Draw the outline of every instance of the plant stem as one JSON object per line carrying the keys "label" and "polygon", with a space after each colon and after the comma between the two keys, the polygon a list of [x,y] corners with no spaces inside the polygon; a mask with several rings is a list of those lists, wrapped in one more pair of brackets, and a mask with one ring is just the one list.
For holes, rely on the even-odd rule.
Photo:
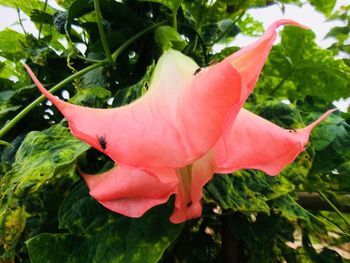
{"label": "plant stem", "polygon": [[176,32],[177,30],[177,11],[174,11],[173,14],[173,27],[175,30]]}
{"label": "plant stem", "polygon": [[108,44],[103,26],[102,16],[101,13],[99,5],[99,0],[94,0],[94,4],[96,15],[97,22],[99,31],[101,38],[102,43],[106,56],[106,57],[109,62],[109,63],[114,64],[114,61],[111,54]]}
{"label": "plant stem", "polygon": [[323,199],[331,206],[334,210],[343,220],[350,228],[350,222],[348,220],[338,208],[331,202],[323,192],[319,191],[318,192],[319,194],[322,198]]}
{"label": "plant stem", "polygon": [[18,7],[17,9],[17,13],[20,25],[22,29],[24,34],[28,34],[27,33],[22,22],[21,16],[20,13],[21,11]]}
{"label": "plant stem", "polygon": [[[0,138],[1,138],[14,126],[31,111],[41,102],[46,98],[42,95],[32,102],[26,107],[10,121],[0,130]],[[94,64],[88,67],[73,74],[56,85],[51,89],[49,90],[52,94],[53,93],[72,81],[76,78],[90,71],[91,70],[106,64],[109,62],[105,59],[104,61]]]}
{"label": "plant stem", "polygon": [[[39,28],[38,39],[39,40],[40,40],[42,28],[43,27],[43,23],[41,23]],[[48,0],[45,0],[45,2],[44,6],[43,11],[46,11],[47,6],[48,2]]]}
{"label": "plant stem", "polygon": [[83,60],[90,63],[96,63],[104,61],[101,59],[100,60],[96,59],[92,59],[84,57],[79,55],[75,55],[76,58]]}
{"label": "plant stem", "polygon": [[[322,220],[313,214],[303,207],[297,202],[289,195],[287,195],[292,202],[296,204],[296,205],[304,210],[310,217],[323,224],[326,226],[330,227],[328,223]],[[333,225],[337,227],[342,233],[348,237],[350,237],[350,235],[345,232],[339,225],[333,222],[327,218],[324,218],[328,221]]]}
{"label": "plant stem", "polygon": [[207,66],[209,62],[208,59],[207,52],[207,48],[203,38],[197,30],[191,26],[188,25],[184,23],[178,23],[182,26],[184,26],[194,31],[198,37],[200,42],[201,42],[203,53],[204,59],[206,66]]}
{"label": "plant stem", "polygon": [[138,33],[122,44],[112,55],[113,61],[117,61],[116,60],[121,53],[124,49],[138,38],[145,34],[146,33],[166,23],[168,21],[163,21],[149,27]]}

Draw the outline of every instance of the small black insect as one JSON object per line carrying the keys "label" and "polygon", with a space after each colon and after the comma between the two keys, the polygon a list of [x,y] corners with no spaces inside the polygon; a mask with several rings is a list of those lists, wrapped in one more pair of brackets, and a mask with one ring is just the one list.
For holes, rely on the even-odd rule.
{"label": "small black insect", "polygon": [[107,144],[106,137],[104,136],[97,136],[98,142],[103,150],[105,150],[107,148]]}
{"label": "small black insect", "polygon": [[198,74],[201,70],[201,68],[199,68],[195,70],[194,75]]}
{"label": "small black insect", "polygon": [[295,129],[291,129],[290,131],[289,129],[289,133],[293,133],[292,132],[296,133],[297,131]]}
{"label": "small black insect", "polygon": [[145,86],[145,88],[148,89],[149,87],[148,83],[146,81]]}

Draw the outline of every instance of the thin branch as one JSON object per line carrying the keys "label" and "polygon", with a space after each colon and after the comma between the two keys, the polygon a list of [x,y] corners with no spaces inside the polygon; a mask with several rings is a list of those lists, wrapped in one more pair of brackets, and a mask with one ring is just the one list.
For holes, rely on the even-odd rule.
{"label": "thin branch", "polygon": [[203,38],[197,30],[191,26],[187,25],[189,24],[182,23],[178,23],[182,26],[184,26],[194,31],[198,37],[201,43],[203,51],[204,60],[206,65],[208,65],[209,61],[208,62],[207,52],[207,48],[205,42]]}
{"label": "thin branch", "polygon": [[331,202],[323,192],[319,191],[318,192],[322,199],[326,201],[332,208],[343,220],[350,228],[350,222],[348,220],[338,208]]}
{"label": "thin branch", "polygon": [[102,17],[99,5],[99,0],[94,0],[94,4],[96,15],[97,22],[99,31],[101,38],[102,43],[106,56],[106,57],[109,62],[109,63],[114,64],[114,61],[111,54],[107,40],[104,29],[103,24]]}
{"label": "thin branch", "polygon": [[173,27],[175,30],[176,32],[177,30],[177,11],[174,11],[173,14]]}
{"label": "thin branch", "polygon": [[319,222],[329,227],[329,223],[330,223],[338,228],[342,233],[342,234],[347,236],[350,237],[350,235],[345,232],[338,224],[336,224],[330,220],[329,220],[326,218],[324,219],[328,221],[328,222],[325,221],[320,219],[320,218],[316,216],[307,210],[307,208],[303,207],[299,202],[295,200],[289,195],[287,195],[291,200],[292,201],[300,207],[304,209],[304,210],[310,217]]}
{"label": "thin branch", "polygon": [[103,61],[103,60],[92,59],[84,57],[79,55],[75,55],[76,58],[83,60],[87,62],[93,63],[97,63]]}
{"label": "thin branch", "polygon": [[[43,23],[41,23],[39,28],[38,39],[39,40],[40,40],[42,28],[43,27]],[[45,2],[44,6],[43,11],[46,11],[47,6],[48,2],[48,0],[45,0]]]}
{"label": "thin branch", "polygon": [[19,22],[24,34],[28,34],[27,33],[22,22],[21,15],[20,14],[21,10],[17,7],[17,13]]}

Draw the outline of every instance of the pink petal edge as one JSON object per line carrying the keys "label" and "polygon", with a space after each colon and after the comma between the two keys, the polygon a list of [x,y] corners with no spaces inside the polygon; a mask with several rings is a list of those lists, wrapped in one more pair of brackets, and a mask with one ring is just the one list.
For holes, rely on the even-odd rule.
{"label": "pink petal edge", "polygon": [[[325,113],[317,120],[305,128],[296,130],[297,131],[284,129],[242,108],[234,124],[229,132],[229,139],[224,142],[222,138],[214,149],[215,149],[217,168],[216,172],[221,173],[225,173],[243,169],[259,169],[270,175],[277,175],[287,165],[294,161],[297,156],[304,150],[309,138],[312,129],[328,116],[336,109],[329,110]],[[225,157],[227,151],[228,158]],[[240,138],[238,141],[234,138]]]}
{"label": "pink petal edge", "polygon": [[167,182],[161,182],[155,175],[148,171],[139,170],[132,167],[122,166],[118,166],[106,172],[95,175],[91,175],[80,172],[81,175],[90,189],[90,195],[107,208],[115,212],[131,217],[141,217],[146,211],[155,206],[167,202],[170,196],[175,193],[178,183],[176,175],[174,170],[161,170],[156,172],[160,174],[168,173],[171,175],[164,175],[168,178]]}

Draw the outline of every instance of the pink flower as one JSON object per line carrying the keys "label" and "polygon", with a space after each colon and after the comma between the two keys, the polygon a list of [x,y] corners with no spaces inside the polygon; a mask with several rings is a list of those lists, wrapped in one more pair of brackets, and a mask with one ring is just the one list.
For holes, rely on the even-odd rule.
{"label": "pink flower", "polygon": [[198,66],[192,59],[174,50],[167,50],[160,58],[156,66],[149,89],[145,95],[129,105],[112,109],[96,109],[74,105],[60,100],[51,94],[42,86],[27,65],[25,67],[40,90],[61,112],[68,121],[72,134],[108,155],[115,161],[116,166],[107,172],[96,175],[82,174],[90,190],[90,194],[106,208],[130,217],[139,217],[152,207],[166,202],[173,193],[176,197],[174,211],[170,218],[173,223],[179,223],[201,215],[202,207],[201,202],[203,186],[211,179],[214,173],[225,173],[246,168],[259,169],[270,175],[276,175],[302,151],[307,143],[312,128],[329,115],[332,111],[328,111],[317,121],[305,128],[293,132],[279,127],[242,108],[245,101],[252,91],[276,37],[276,27],[285,24],[302,25],[290,20],[280,20],[271,25],[259,40],[235,53],[219,63],[204,69],[195,75]]}

